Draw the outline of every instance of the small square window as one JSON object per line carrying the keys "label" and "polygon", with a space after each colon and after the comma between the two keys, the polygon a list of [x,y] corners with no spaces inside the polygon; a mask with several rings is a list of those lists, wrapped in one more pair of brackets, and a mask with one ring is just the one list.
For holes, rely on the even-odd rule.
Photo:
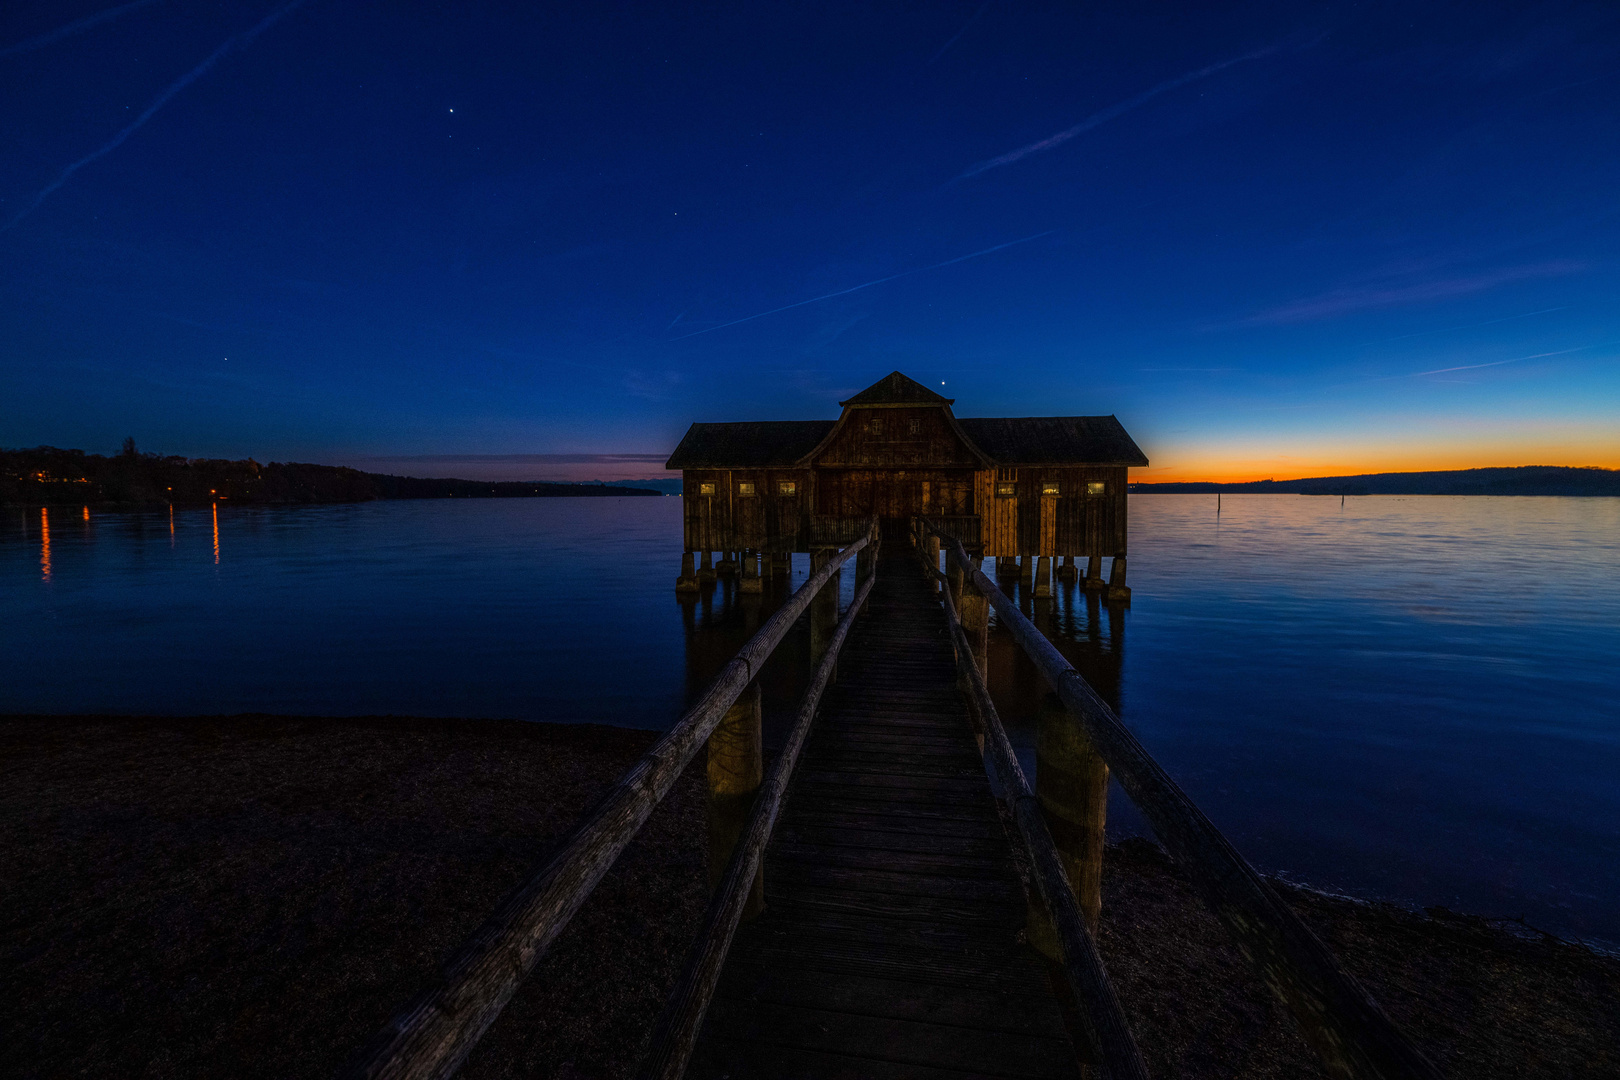
{"label": "small square window", "polygon": [[881,420],[877,419],[871,419],[868,424],[868,429],[869,433],[874,435],[881,434],[882,428]]}
{"label": "small square window", "polygon": [[1016,497],[1016,484],[1011,482],[998,482],[996,486],[996,497]]}
{"label": "small square window", "polygon": [[792,481],[779,481],[778,486],[778,494],[782,496],[796,496],[796,482]]}
{"label": "small square window", "polygon": [[712,482],[704,482],[699,484],[699,494],[705,496],[713,496],[716,492],[716,485]]}
{"label": "small square window", "polygon": [[1087,495],[1098,496],[1106,494],[1106,483],[1101,481],[1089,481],[1086,486]]}
{"label": "small square window", "polygon": [[1043,496],[1057,496],[1061,494],[1060,485],[1058,481],[1043,481],[1041,492]]}
{"label": "small square window", "polygon": [[755,483],[748,481],[739,481],[737,487],[737,492],[739,496],[755,496]]}
{"label": "small square window", "polygon": [[914,435],[919,434],[921,425],[919,419],[910,419],[908,428],[909,433]]}

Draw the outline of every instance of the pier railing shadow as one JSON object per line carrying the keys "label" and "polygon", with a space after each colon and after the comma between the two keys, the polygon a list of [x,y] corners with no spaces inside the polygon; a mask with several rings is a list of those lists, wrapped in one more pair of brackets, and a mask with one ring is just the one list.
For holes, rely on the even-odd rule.
{"label": "pier railing shadow", "polygon": [[[1001,625],[1021,647],[1078,726],[1069,737],[1084,742],[1106,765],[1274,994],[1289,1008],[1305,1037],[1331,1075],[1362,1080],[1438,1080],[1440,1076],[1318,938],[1293,913],[1128,730],[1114,712],[1020,608],[975,563],[959,539],[933,521],[912,519],[911,542],[930,577],[937,582],[956,653],[959,681],[977,723],[986,768],[997,780],[1031,859],[1035,887],[1059,946],[1060,960],[1093,1051],[1109,1077],[1146,1076],[1090,931],[1095,927],[1101,850],[1095,850],[1085,885],[1077,895],[1066,864],[1087,862],[1086,852],[1060,853],[1036,794],[1022,770],[991,699],[985,678],[988,614],[993,608]],[[939,569],[942,551],[950,572]],[[1092,824],[1100,837],[1101,816]]]}
{"label": "pier railing shadow", "polygon": [[[713,680],[704,694],[584,818],[546,865],[505,900],[444,967],[440,980],[408,1005],[376,1035],[345,1075],[356,1078],[441,1078],[453,1075],[701,748],[710,750],[711,833],[716,802],[731,794],[746,814],[733,831],[738,838],[705,918],[697,947],[659,1023],[643,1075],[679,1076],[684,1068],[737,923],[758,892],[759,865],[792,771],[852,623],[861,612],[875,580],[878,528],[874,520],[866,532],[836,553],[815,555],[809,579],[786,599]],[[818,601],[811,623],[821,656],[788,740],[763,785],[747,779],[747,762],[760,759],[758,674],[796,620]],[[843,566],[857,559],[855,599],[836,626],[837,582]]]}

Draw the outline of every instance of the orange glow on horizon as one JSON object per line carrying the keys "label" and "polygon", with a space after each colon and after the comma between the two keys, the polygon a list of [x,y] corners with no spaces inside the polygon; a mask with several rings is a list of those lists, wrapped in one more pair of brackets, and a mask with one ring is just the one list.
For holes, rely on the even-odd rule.
{"label": "orange glow on horizon", "polygon": [[1539,432],[1502,431],[1483,441],[1477,437],[1455,438],[1456,433],[1438,432],[1423,440],[1323,439],[1229,439],[1147,446],[1151,466],[1129,470],[1132,483],[1174,483],[1197,482],[1237,483],[1271,479],[1279,481],[1321,477],[1531,466],[1620,468],[1620,436],[1614,432],[1572,431],[1562,438]]}

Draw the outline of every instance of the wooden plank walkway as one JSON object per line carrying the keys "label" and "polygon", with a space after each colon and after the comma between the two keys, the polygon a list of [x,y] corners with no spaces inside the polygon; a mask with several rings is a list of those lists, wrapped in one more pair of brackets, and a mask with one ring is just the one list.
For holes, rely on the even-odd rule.
{"label": "wooden plank walkway", "polygon": [[1075,1077],[1075,1054],[1041,959],[1018,939],[1025,920],[1025,900],[959,692],[942,609],[910,559],[884,559],[869,607],[840,658],[840,682],[829,690],[766,856],[766,914],[739,929],[687,1075],[720,1078]]}

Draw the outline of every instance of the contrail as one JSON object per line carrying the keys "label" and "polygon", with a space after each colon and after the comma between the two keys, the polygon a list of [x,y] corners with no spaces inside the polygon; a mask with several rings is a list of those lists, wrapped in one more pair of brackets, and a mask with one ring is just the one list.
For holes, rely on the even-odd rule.
{"label": "contrail", "polygon": [[158,0],[133,0],[133,1],[80,19],[43,34],[0,49],[0,58],[38,49],[131,11],[150,5]]}
{"label": "contrail", "polygon": [[1056,230],[1048,230],[1043,232],[938,263],[888,276],[856,286],[790,304],[680,336],[668,340],[677,341],[722,329],[788,310],[855,292],[904,277],[948,266],[1051,235]]}
{"label": "contrail", "polygon": [[986,0],[974,14],[932,57],[925,66],[930,66],[939,60],[984,13],[990,5],[991,0]]}
{"label": "contrail", "polygon": [[1575,348],[1529,355],[1521,357],[1485,363],[1455,366],[1416,373],[1406,377],[1416,377],[1498,366],[1530,359],[1561,355],[1585,350],[1598,346],[1584,346]]}
{"label": "contrail", "polygon": [[224,56],[251,43],[257,36],[302,4],[305,0],[291,0],[291,2],[277,9],[249,30],[231,37],[198,65],[175,81],[138,116],[103,146],[66,167],[56,180],[46,187],[20,212],[3,227],[0,232],[8,231],[39,206],[52,194],[63,186],[74,173],[113,151],[141,127],[165,104],[177,94],[208,71]]}
{"label": "contrail", "polygon": [[1261,58],[1278,51],[1280,45],[1267,48],[1213,64],[1162,83],[1132,97],[1095,113],[1074,126],[1044,139],[972,166],[955,178],[958,181],[973,177],[995,168],[1013,163],[1029,155],[1053,148],[1077,136],[1111,121],[1162,94],[1210,76],[1236,64]]}

